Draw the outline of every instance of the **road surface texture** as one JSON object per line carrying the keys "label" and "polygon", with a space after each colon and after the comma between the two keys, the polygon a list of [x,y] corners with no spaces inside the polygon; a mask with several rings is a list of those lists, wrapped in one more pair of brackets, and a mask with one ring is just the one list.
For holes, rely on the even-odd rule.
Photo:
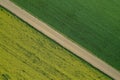
{"label": "road surface texture", "polygon": [[20,18],[32,26],[36,29],[52,39],[65,48],[72,52],[79,57],[80,57],[86,61],[90,64],[94,66],[95,67],[109,76],[116,80],[120,80],[120,72],[110,66],[106,63],[95,56],[91,53],[87,51],[83,48],[79,46],[59,33],[53,29],[48,26],[48,25],[41,21],[36,18],[27,12],[16,5],[10,1],[8,0],[0,0],[0,5],[7,9],[11,12],[13,13]]}

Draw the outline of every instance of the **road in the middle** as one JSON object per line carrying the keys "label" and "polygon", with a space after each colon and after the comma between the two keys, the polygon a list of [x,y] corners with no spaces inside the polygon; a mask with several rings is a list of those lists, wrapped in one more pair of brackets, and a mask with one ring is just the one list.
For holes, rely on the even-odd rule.
{"label": "road in the middle", "polygon": [[95,56],[91,54],[91,53],[87,51],[83,48],[79,46],[62,35],[48,26],[48,25],[39,20],[33,16],[31,15],[27,12],[14,4],[11,1],[7,0],[0,0],[0,4],[7,9],[16,15],[20,18],[27,22],[27,23],[31,25],[39,31],[46,35],[58,43],[62,46],[64,47],[75,54],[76,55],[80,57],[89,63],[103,72],[108,75],[115,79],[115,80],[119,80],[120,79],[120,75],[119,71],[116,70],[107,64],[106,63]]}

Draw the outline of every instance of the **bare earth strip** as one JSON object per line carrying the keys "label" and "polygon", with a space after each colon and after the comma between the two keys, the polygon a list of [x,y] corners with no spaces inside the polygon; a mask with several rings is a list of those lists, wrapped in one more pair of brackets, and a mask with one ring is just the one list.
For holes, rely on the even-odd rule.
{"label": "bare earth strip", "polygon": [[62,46],[64,47],[75,54],[76,55],[80,57],[89,63],[103,72],[111,77],[116,80],[119,80],[120,78],[120,72],[115,69],[114,68],[110,66],[106,63],[95,56],[91,53],[87,51],[83,48],[79,46],[73,42],[66,38],[62,35],[51,28],[46,24],[36,18],[24,10],[17,6],[15,4],[8,0],[0,0],[0,5],[4,7],[10,11],[23,20],[35,28],[39,31],[41,32],[52,39],[58,43]]}

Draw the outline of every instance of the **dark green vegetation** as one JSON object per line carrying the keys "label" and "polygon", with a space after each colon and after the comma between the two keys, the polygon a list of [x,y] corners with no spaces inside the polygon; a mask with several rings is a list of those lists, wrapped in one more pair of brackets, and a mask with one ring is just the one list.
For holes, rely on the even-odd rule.
{"label": "dark green vegetation", "polygon": [[55,29],[62,33],[69,38],[81,45],[87,49],[92,52],[100,58],[108,63],[117,69],[120,70],[120,0],[24,0],[11,0],[23,8],[31,13],[35,16],[42,20],[53,27]]}
{"label": "dark green vegetation", "polygon": [[68,51],[63,48],[53,41],[44,35],[34,29],[28,25],[24,23],[14,16],[2,8],[0,6],[0,80],[112,80],[104,74],[99,71],[91,66],[87,63],[81,59],[77,57]]}

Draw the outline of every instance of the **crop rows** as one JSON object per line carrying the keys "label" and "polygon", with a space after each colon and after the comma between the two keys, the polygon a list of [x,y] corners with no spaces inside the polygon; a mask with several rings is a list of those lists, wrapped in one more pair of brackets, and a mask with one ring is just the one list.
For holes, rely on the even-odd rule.
{"label": "crop rows", "polygon": [[112,80],[104,74],[99,71],[91,66],[87,63],[81,59],[75,56],[71,53],[63,48],[53,41],[44,35],[33,28],[27,24],[23,22],[16,17],[11,14],[1,7],[0,8],[0,80]]}

